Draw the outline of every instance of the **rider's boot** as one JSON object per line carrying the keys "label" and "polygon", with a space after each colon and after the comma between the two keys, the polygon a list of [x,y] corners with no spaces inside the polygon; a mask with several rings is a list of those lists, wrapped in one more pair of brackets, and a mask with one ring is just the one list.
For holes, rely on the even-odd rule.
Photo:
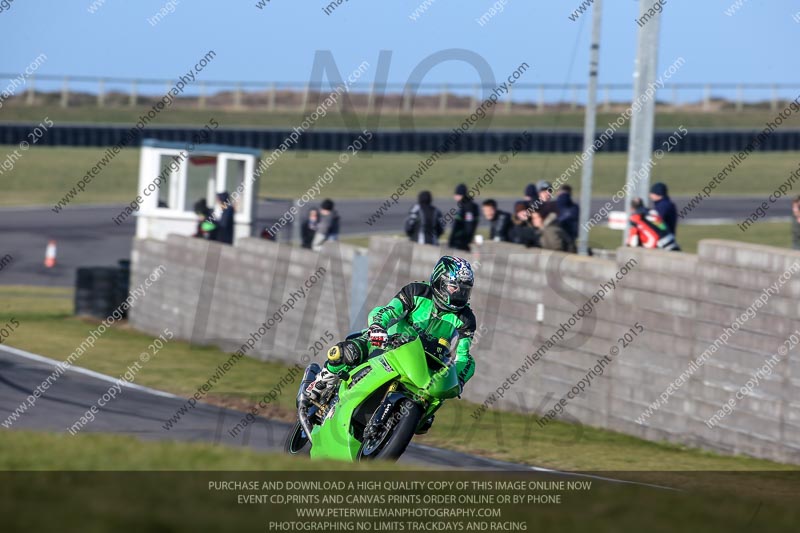
{"label": "rider's boot", "polygon": [[360,363],[363,358],[363,353],[358,343],[351,340],[346,340],[336,344],[330,348],[327,354],[327,361],[324,368],[320,371],[315,380],[306,388],[305,393],[306,398],[315,402],[320,402],[322,399],[330,397],[329,392],[337,387],[340,381],[339,373],[343,371],[352,368]]}

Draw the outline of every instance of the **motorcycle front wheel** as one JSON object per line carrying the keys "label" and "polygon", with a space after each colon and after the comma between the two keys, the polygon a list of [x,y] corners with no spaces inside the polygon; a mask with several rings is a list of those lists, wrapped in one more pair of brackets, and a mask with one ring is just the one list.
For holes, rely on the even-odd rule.
{"label": "motorcycle front wheel", "polygon": [[377,459],[395,461],[404,453],[411,440],[423,414],[422,408],[416,403],[408,399],[403,399],[396,404],[396,421],[391,427],[377,435],[365,439],[358,453],[358,460],[372,460]]}

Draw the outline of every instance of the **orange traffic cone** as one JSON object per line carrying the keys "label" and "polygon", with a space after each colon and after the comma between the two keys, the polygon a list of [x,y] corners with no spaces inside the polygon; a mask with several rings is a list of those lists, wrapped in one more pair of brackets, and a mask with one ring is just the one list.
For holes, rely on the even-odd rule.
{"label": "orange traffic cone", "polygon": [[44,265],[47,268],[53,268],[56,264],[57,248],[55,240],[50,240],[47,245],[46,250]]}

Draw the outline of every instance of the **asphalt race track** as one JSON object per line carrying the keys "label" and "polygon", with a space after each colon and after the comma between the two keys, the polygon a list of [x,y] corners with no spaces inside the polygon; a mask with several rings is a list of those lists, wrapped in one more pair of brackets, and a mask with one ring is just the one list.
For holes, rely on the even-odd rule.
{"label": "asphalt race track", "polygon": [[[134,217],[117,226],[112,220],[125,207],[120,204],[101,206],[69,206],[57,215],[49,207],[9,208],[0,209],[0,227],[2,231],[0,257],[10,254],[15,259],[0,272],[0,285],[18,284],[49,286],[73,286],[75,279],[75,270],[81,266],[115,266],[118,260],[130,257],[131,240],[135,232]],[[411,198],[402,200],[371,226],[365,223],[385,199],[337,200],[337,209],[342,214],[341,235],[362,235],[372,233],[401,232],[406,214],[414,202]],[[732,197],[712,196],[704,201],[683,223],[741,222],[751,211],[764,200],[760,197]],[[272,225],[291,205],[287,199],[259,203],[259,228]],[[56,239],[58,247],[58,265],[50,270],[44,268],[43,263],[45,248],[49,239]],[[767,219],[788,218],[791,213],[790,199],[784,198],[768,212]],[[434,203],[444,212],[456,206],[452,198],[441,198]],[[515,199],[499,198],[500,209],[511,210]],[[596,213],[606,200],[594,198],[592,212]],[[674,197],[679,209],[686,204],[688,198]]]}
{"label": "asphalt race track", "polygon": [[[227,433],[244,416],[240,412],[200,403],[168,431],[161,427],[187,400],[167,393],[129,384],[106,407],[102,407],[95,420],[82,431],[133,435],[144,440],[159,440],[163,439],[210,442],[231,446],[244,446],[260,450],[282,451],[285,436],[291,427],[287,423],[262,419],[252,426],[252,431],[244,431],[235,438]],[[74,367],[59,378],[10,428],[15,429],[66,432],[117,380],[80,368]],[[0,347],[0,422],[6,422],[6,418],[54,371],[54,364],[43,358],[37,360],[12,348]],[[428,466],[457,467],[472,469],[513,469],[530,470],[527,466],[512,464],[425,446],[412,446],[403,457],[404,462]]]}
{"label": "asphalt race track", "polygon": [[[147,440],[167,440],[215,443],[230,446],[243,446],[259,450],[282,451],[285,437],[290,427],[287,423],[260,418],[251,431],[244,431],[235,439],[227,433],[243,416],[240,412],[200,403],[168,431],[161,426],[185,403],[185,398],[133,384],[127,384],[117,396],[107,404],[83,430],[87,432],[123,434]],[[69,429],[117,380],[74,365],[57,379],[34,404],[7,429],[0,425],[0,430],[31,430],[67,433]],[[55,370],[56,361],[9,347],[0,346],[0,422],[7,423],[7,417]],[[555,471],[549,469],[510,463],[412,443],[401,459],[403,463],[437,468],[459,468],[473,470],[504,470],[533,471],[559,475],[589,477],[604,481],[626,483],[630,482],[589,475]]]}

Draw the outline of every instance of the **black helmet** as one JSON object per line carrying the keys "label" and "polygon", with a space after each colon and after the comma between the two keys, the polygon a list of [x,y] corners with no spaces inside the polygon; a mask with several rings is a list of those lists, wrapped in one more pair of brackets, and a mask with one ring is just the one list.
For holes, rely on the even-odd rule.
{"label": "black helmet", "polygon": [[434,301],[439,308],[451,311],[457,311],[462,309],[468,304],[474,282],[474,275],[471,265],[464,259],[451,256],[442,256],[434,267],[430,280]]}

